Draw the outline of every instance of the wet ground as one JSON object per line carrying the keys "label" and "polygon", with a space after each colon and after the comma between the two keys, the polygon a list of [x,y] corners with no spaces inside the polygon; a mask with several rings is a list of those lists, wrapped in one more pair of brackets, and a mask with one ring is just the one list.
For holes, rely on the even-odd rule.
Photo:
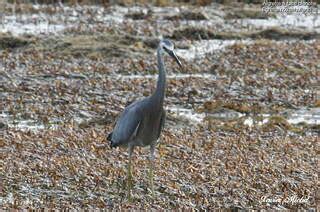
{"label": "wet ground", "polygon": [[[3,6],[0,21],[0,141],[2,157],[1,166],[0,202],[3,207],[89,207],[174,209],[182,206],[203,209],[209,209],[222,207],[263,209],[304,208],[315,208],[319,201],[318,179],[320,118],[319,82],[320,78],[320,20],[316,15],[260,16],[259,9],[251,6],[241,10],[215,4],[206,8],[192,7],[134,7],[62,6],[50,7],[35,5],[22,5],[22,9],[11,5]],[[116,118],[126,105],[135,100],[151,94],[154,89],[157,77],[157,69],[155,49],[160,35],[172,38],[185,68],[181,69],[169,58],[165,58],[168,74],[165,106],[167,113],[166,125],[157,150],[155,180],[156,197],[152,199],[148,192],[147,169],[148,149],[136,149],[134,161],[135,193],[133,202],[127,202],[125,186],[125,166],[128,157],[124,149],[99,148],[106,142],[106,134],[111,131]]]}

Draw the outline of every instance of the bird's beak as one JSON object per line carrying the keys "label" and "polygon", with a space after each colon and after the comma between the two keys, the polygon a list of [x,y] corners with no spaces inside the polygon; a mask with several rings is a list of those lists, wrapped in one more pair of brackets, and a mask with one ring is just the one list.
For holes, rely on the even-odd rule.
{"label": "bird's beak", "polygon": [[182,65],[179,59],[174,51],[169,51],[169,55],[172,57],[173,57],[180,67],[181,69],[182,67]]}

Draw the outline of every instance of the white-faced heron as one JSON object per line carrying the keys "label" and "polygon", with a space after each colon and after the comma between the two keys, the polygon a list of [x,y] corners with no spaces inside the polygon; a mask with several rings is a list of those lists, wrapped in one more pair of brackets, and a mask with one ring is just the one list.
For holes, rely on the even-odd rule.
{"label": "white-faced heron", "polygon": [[182,67],[181,63],[176,55],[174,51],[174,46],[171,41],[164,39],[159,42],[157,50],[157,56],[159,73],[156,90],[152,95],[141,100],[134,102],[124,109],[122,113],[119,117],[113,130],[108,136],[107,138],[111,143],[111,147],[124,146],[128,147],[129,161],[127,170],[128,174],[128,186],[129,198],[131,192],[132,184],[131,157],[135,146],[150,146],[150,162],[149,177],[152,195],[154,195],[153,180],[153,165],[155,148],[156,144],[164,125],[166,112],[163,107],[166,85],[166,72],[163,60],[163,53],[165,52],[175,59],[179,66]]}

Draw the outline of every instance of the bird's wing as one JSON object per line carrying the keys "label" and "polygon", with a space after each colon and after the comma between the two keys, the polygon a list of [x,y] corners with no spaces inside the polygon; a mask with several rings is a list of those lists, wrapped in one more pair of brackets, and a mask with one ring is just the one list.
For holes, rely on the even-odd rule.
{"label": "bird's wing", "polygon": [[158,134],[158,139],[160,136],[161,132],[163,129],[165,123],[166,117],[166,112],[163,108],[160,120],[160,124]]}
{"label": "bird's wing", "polygon": [[143,115],[141,105],[141,101],[139,101],[133,103],[126,108],[125,109],[118,119],[114,129],[112,133],[112,137],[111,140],[118,145],[126,144],[127,143],[134,137],[135,137],[139,129],[140,124],[143,118]]}

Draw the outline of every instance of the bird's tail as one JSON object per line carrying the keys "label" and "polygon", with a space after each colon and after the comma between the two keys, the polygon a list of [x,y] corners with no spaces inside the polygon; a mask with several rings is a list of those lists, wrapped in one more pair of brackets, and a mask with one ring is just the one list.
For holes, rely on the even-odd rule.
{"label": "bird's tail", "polygon": [[116,143],[112,141],[112,136],[113,132],[112,132],[108,134],[107,139],[109,142],[110,140],[110,147],[112,148],[117,146],[117,144]]}
{"label": "bird's tail", "polygon": [[113,132],[112,132],[108,134],[107,139],[108,141],[112,141],[111,138],[112,140],[112,136]]}

